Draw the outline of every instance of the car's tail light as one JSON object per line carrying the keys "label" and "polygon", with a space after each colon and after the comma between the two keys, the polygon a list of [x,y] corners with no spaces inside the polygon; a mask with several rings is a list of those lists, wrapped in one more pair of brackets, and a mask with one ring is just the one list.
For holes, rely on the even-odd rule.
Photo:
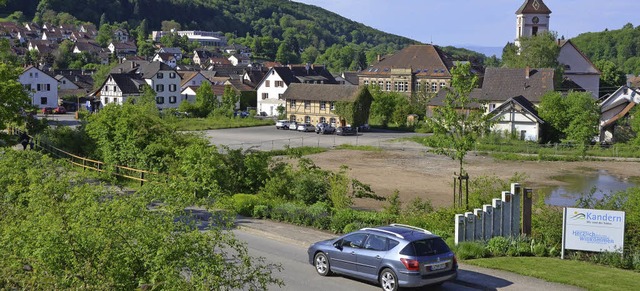
{"label": "car's tail light", "polygon": [[419,271],[419,262],[416,260],[401,258],[400,260],[409,271]]}
{"label": "car's tail light", "polygon": [[456,256],[454,254],[453,259],[453,266],[456,267],[458,265]]}

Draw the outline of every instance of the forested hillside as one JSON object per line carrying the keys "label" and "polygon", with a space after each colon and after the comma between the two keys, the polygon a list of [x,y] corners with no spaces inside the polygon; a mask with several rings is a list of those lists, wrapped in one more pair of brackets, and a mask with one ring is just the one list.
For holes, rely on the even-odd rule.
{"label": "forested hillside", "polygon": [[[334,71],[363,69],[375,60],[377,56],[392,53],[409,44],[418,42],[407,38],[382,32],[362,24],[350,20],[318,7],[285,0],[81,0],[8,0],[6,6],[0,9],[0,15],[8,15],[16,11],[23,11],[24,21],[49,22],[60,24],[65,21],[90,22],[99,25],[105,23],[119,23],[120,27],[135,29],[144,21],[144,31],[159,30],[163,28],[163,22],[170,22],[183,30],[197,30],[220,31],[226,33],[230,43],[239,43],[252,48],[254,56],[286,63],[301,63],[312,62],[325,64]],[[453,55],[456,60],[471,60],[479,64],[485,59],[483,55],[467,50],[448,47],[443,49]]]}
{"label": "forested hillside", "polygon": [[606,30],[602,32],[590,32],[581,34],[571,40],[574,44],[594,62],[604,60],[613,61],[622,72],[627,73],[640,74],[640,26],[634,28],[633,24],[629,23],[622,28],[617,30]]}

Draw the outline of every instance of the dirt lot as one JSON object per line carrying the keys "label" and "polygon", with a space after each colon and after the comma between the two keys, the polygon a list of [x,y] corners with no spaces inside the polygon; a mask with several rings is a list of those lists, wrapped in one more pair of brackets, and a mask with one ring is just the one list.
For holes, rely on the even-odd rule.
{"label": "dirt lot", "polygon": [[[350,176],[370,185],[377,195],[389,196],[397,189],[403,202],[409,201],[415,197],[429,198],[435,206],[452,205],[453,201],[452,187],[453,173],[459,171],[457,162],[449,158],[418,150],[399,150],[378,152],[346,150],[332,150],[327,152],[309,156],[317,165],[324,169],[338,170],[342,164],[350,167]],[[534,189],[546,186],[560,185],[564,183],[551,178],[558,175],[586,173],[598,170],[606,170],[612,175],[625,178],[634,177],[640,177],[640,162],[616,162],[612,161],[592,162],[537,162],[497,161],[489,157],[476,156],[472,153],[466,156],[464,168],[472,178],[480,176],[496,176],[504,180],[512,177],[516,172],[526,174],[526,181],[519,181],[523,185]],[[354,206],[369,209],[380,209],[386,203],[371,200],[357,199]]]}

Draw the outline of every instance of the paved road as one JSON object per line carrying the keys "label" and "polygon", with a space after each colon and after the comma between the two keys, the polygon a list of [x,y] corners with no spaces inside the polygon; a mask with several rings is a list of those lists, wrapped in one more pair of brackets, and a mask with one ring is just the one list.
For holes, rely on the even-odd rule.
{"label": "paved road", "polygon": [[393,141],[399,138],[420,135],[415,133],[387,131],[378,130],[360,133],[356,136],[323,135],[312,132],[301,132],[289,130],[276,130],[274,126],[262,126],[258,127],[213,130],[203,131],[203,135],[210,140],[212,144],[219,145],[226,145],[233,149],[242,148],[247,149],[251,148],[261,150],[267,150],[282,149],[287,146],[292,147],[310,146],[327,147],[334,147],[343,144],[375,146],[377,147],[390,148],[417,147],[415,143]]}
{"label": "paved road", "polygon": [[[282,289],[276,288],[271,290],[317,290],[357,290],[379,290],[379,287],[363,282],[355,281],[341,277],[326,279],[317,275],[307,260],[306,248],[312,243],[318,241],[335,237],[336,235],[326,232],[308,228],[271,221],[248,218],[239,218],[235,223],[240,229],[235,231],[240,239],[247,241],[252,254],[266,257],[273,262],[281,262],[286,270],[281,276],[287,283],[287,287]],[[477,267],[460,263],[459,277],[455,282],[445,284],[437,290],[522,290],[526,291],[549,290],[559,291],[582,290],[576,287],[549,282],[508,272]]]}

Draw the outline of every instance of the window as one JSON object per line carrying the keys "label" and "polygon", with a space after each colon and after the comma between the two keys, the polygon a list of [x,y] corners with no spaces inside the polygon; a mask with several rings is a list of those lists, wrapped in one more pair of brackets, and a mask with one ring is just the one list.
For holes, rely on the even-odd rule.
{"label": "window", "polygon": [[397,91],[399,90],[399,82],[394,82],[394,89],[392,90]]}
{"label": "window", "polygon": [[391,91],[391,81],[386,81],[386,91]]}
{"label": "window", "polygon": [[438,88],[437,87],[437,83],[435,82],[431,84],[431,88],[432,92],[437,92]]}
{"label": "window", "polygon": [[305,109],[309,109],[310,107],[310,101],[306,100],[304,102],[304,107]]}
{"label": "window", "polygon": [[107,97],[106,99],[105,97],[104,102],[105,105],[109,103],[109,99]]}
{"label": "window", "polygon": [[388,250],[387,247],[387,239],[384,237],[379,236],[375,235],[370,235],[364,245],[364,248],[368,250],[379,251],[384,251]]}
{"label": "window", "polygon": [[170,96],[169,99],[169,103],[173,103],[172,104],[177,102],[177,100],[176,96]]}
{"label": "window", "polygon": [[310,123],[311,121],[311,120],[310,116],[305,116],[305,123]]}
{"label": "window", "polygon": [[194,81],[193,79],[191,82],[192,85],[195,85],[196,83],[195,79]]}
{"label": "window", "polygon": [[164,97],[160,96],[157,96],[156,99],[156,103],[159,104],[164,104]]}
{"label": "window", "polygon": [[321,117],[319,120],[320,123],[325,123],[326,122],[326,118],[325,117]]}
{"label": "window", "polygon": [[176,73],[172,72],[169,74],[169,78],[173,79],[176,78]]}
{"label": "window", "polygon": [[330,104],[330,110],[334,110],[335,108],[335,103],[333,100]]}
{"label": "window", "polygon": [[326,108],[326,101],[320,101],[320,108],[321,110],[325,110]]}
{"label": "window", "polygon": [[283,100],[283,94],[281,93],[279,94],[278,95],[278,99]]}
{"label": "window", "polygon": [[267,80],[265,82],[265,87],[270,87],[270,82],[271,81]]}
{"label": "window", "polygon": [[156,92],[163,92],[164,90],[164,86],[163,84],[159,84],[157,85],[156,86]]}
{"label": "window", "polygon": [[30,79],[31,78],[33,78],[33,74],[31,71],[29,74]]}
{"label": "window", "polygon": [[383,87],[383,83],[385,82],[381,81],[378,81],[378,86],[381,90]]}
{"label": "window", "polygon": [[40,104],[42,105],[46,105],[47,103],[47,97],[41,97],[40,100]]}
{"label": "window", "polygon": [[495,111],[496,105],[496,104],[489,104],[489,112],[493,111],[494,109]]}
{"label": "window", "polygon": [[284,82],[282,81],[275,81],[275,87],[284,87]]}
{"label": "window", "polygon": [[405,92],[409,91],[409,87],[408,82],[404,82],[404,90]]}
{"label": "window", "polygon": [[159,73],[161,72],[157,73],[157,79],[162,79],[163,77],[163,73]]}
{"label": "window", "polygon": [[295,122],[296,120],[296,116],[295,115],[291,115],[289,119],[290,121]]}
{"label": "window", "polygon": [[367,80],[365,80],[364,83],[365,86],[369,85],[369,81]]}
{"label": "window", "polygon": [[176,85],[174,84],[170,84],[169,87],[169,91],[171,92],[175,92],[176,90]]}
{"label": "window", "polygon": [[37,84],[37,87],[36,91],[41,91],[41,84]]}
{"label": "window", "polygon": [[296,106],[296,100],[291,100],[290,103],[290,108],[295,108]]}
{"label": "window", "polygon": [[367,238],[367,234],[363,233],[357,233],[345,237],[341,240],[335,243],[343,247],[361,248],[365,239]]}
{"label": "window", "polygon": [[330,118],[330,125],[335,126],[336,124],[336,119],[334,118]]}
{"label": "window", "polygon": [[39,73],[37,71],[35,74],[36,79],[37,78],[39,77]]}
{"label": "window", "polygon": [[446,83],[442,82],[440,84],[440,89],[444,88],[446,85]]}
{"label": "window", "polygon": [[262,100],[268,99],[269,95],[268,93],[262,93]]}
{"label": "window", "polygon": [[405,83],[403,82],[398,82],[398,91],[405,91]]}

